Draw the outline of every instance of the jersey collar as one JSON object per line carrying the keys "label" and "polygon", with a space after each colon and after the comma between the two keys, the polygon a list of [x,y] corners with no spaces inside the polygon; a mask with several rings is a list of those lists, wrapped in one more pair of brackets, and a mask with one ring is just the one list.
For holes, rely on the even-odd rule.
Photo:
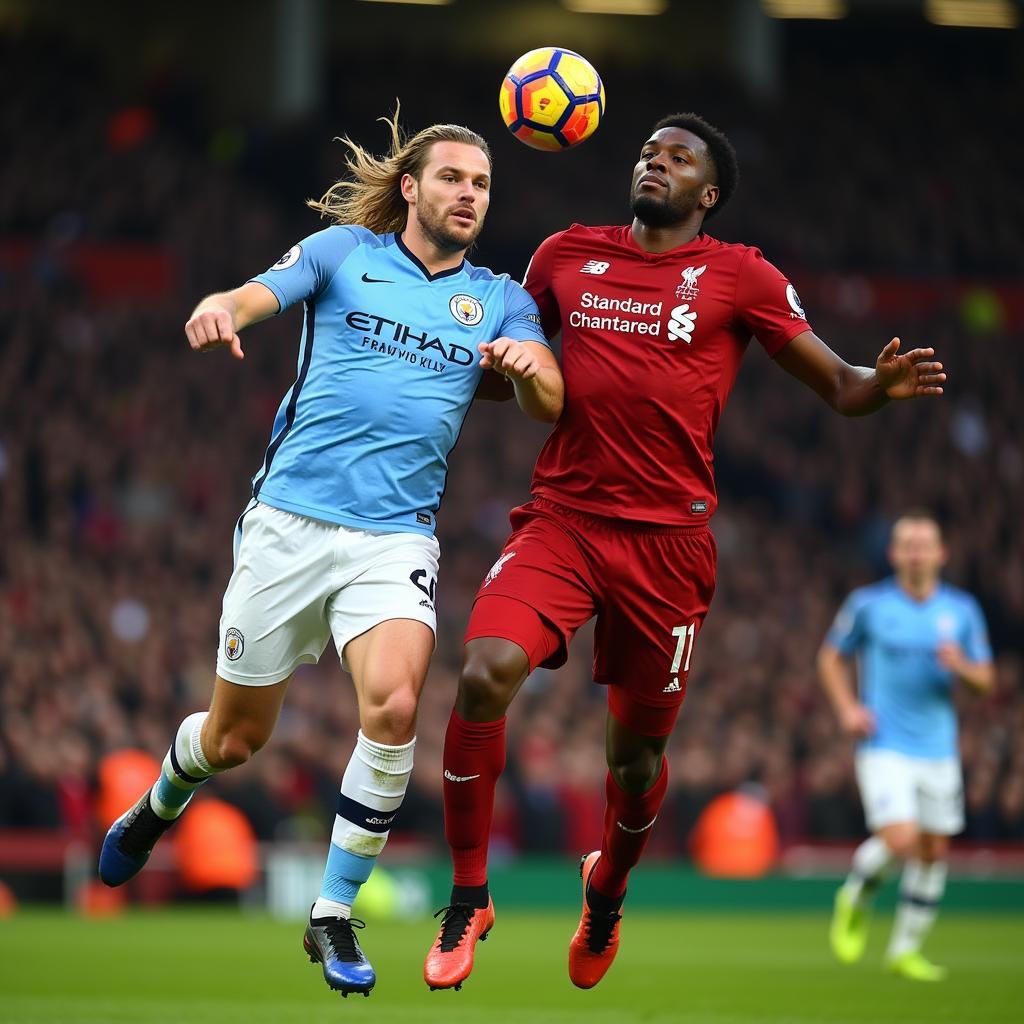
{"label": "jersey collar", "polygon": [[401,252],[414,264],[428,281],[433,281],[461,273],[465,265],[464,257],[458,266],[431,274],[427,268],[422,262],[408,247],[403,241],[399,232],[395,232],[394,237],[396,245]]}
{"label": "jersey collar", "polygon": [[699,251],[708,247],[712,240],[704,231],[700,231],[693,239],[677,247],[661,253],[651,253],[641,247],[634,238],[631,224],[627,224],[625,234],[625,242],[627,246],[640,254],[646,259],[654,261],[668,257],[675,258]]}

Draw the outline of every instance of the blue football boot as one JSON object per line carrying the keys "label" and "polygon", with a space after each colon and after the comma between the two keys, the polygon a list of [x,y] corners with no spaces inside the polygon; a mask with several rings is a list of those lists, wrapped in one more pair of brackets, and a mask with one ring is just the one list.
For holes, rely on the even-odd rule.
{"label": "blue football boot", "polygon": [[99,876],[106,885],[114,887],[124,884],[143,868],[159,838],[174,824],[175,819],[165,820],[156,815],[150,805],[149,790],[135,805],[113,823],[107,833],[102,846],[99,859]]}
{"label": "blue football boot", "polygon": [[350,993],[361,993],[368,996],[376,981],[375,972],[359,945],[354,929],[362,929],[366,924],[360,920],[330,917],[315,919],[311,918],[305,932],[303,946],[312,963],[321,963],[324,979],[330,988],[340,992],[344,998]]}

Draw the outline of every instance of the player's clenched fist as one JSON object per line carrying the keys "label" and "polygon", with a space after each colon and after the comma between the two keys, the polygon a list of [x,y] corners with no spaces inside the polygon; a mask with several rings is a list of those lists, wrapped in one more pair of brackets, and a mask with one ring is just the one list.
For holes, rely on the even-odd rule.
{"label": "player's clenched fist", "polygon": [[499,338],[494,341],[479,344],[478,348],[482,355],[480,366],[486,369],[490,368],[514,380],[528,380],[536,376],[540,368],[540,364],[528,345],[510,338]]}
{"label": "player's clenched fist", "polygon": [[244,358],[239,336],[235,331],[231,315],[226,309],[197,312],[189,319],[185,326],[185,332],[190,346],[194,351],[205,352],[223,345],[229,345],[232,356],[239,359]]}

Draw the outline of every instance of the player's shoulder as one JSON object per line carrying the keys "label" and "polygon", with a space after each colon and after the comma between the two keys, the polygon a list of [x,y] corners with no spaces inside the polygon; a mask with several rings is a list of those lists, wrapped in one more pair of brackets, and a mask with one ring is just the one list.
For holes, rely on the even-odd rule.
{"label": "player's shoulder", "polygon": [[980,605],[976,597],[969,592],[943,580],[938,589],[938,596],[944,601],[959,608],[971,610],[980,609]]}
{"label": "player's shoulder", "polygon": [[386,244],[386,236],[378,236],[366,228],[359,225],[333,224],[307,236],[300,244],[300,248],[305,246],[322,258],[328,256],[343,259],[358,247],[365,245],[378,248]]}
{"label": "player's shoulder", "polygon": [[887,577],[881,580],[856,588],[848,595],[847,602],[849,606],[856,610],[866,608],[888,600],[897,595],[897,585],[894,577]]}

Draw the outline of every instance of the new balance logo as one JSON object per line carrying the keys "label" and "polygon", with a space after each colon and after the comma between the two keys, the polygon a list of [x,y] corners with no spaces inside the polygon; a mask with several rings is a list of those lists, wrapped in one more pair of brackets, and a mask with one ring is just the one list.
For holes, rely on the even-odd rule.
{"label": "new balance logo", "polygon": [[679,681],[678,677],[674,677],[671,683],[663,689],[663,693],[681,692],[682,688]]}
{"label": "new balance logo", "polygon": [[624,825],[619,821],[616,822],[617,826],[625,832],[632,834],[639,834],[651,828],[656,821],[656,817],[647,824],[640,828],[630,828]]}
{"label": "new balance logo", "polygon": [[477,774],[468,776],[456,776],[446,769],[444,769],[443,774],[445,779],[451,782],[458,783],[469,781],[479,778],[481,774]]}
{"label": "new balance logo", "polygon": [[695,323],[698,315],[697,311],[689,311],[689,304],[684,303],[672,309],[667,332],[669,340],[680,340],[689,345],[692,341],[692,335],[695,328]]}
{"label": "new balance logo", "polygon": [[596,260],[588,260],[581,269],[579,273],[594,275],[604,275],[610,267],[610,263]]}

